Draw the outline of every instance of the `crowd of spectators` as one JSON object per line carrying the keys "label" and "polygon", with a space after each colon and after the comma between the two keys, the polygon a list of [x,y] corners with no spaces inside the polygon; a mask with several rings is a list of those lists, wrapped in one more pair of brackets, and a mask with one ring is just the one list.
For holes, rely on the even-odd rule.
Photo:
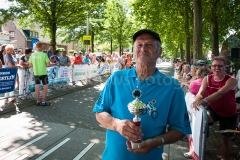
{"label": "crowd of spectators", "polygon": [[[188,92],[190,92],[196,96],[193,106],[197,111],[199,105],[205,106],[208,114],[208,121],[210,125],[218,120],[220,125],[219,130],[236,129],[237,123],[237,107],[236,103],[235,94],[239,91],[240,87],[240,70],[238,71],[238,75],[235,77],[232,75],[227,74],[226,69],[229,65],[223,57],[214,56],[212,53],[211,59],[207,60],[199,60],[191,61],[191,63],[183,62],[179,59],[174,59],[172,62],[175,71],[174,76],[180,83],[185,94]],[[225,133],[227,134],[222,134],[221,159],[222,160],[228,159],[228,155],[230,154],[230,147],[231,137],[234,135],[230,133]],[[185,158],[192,159],[192,154],[189,150],[189,152],[183,154]]]}

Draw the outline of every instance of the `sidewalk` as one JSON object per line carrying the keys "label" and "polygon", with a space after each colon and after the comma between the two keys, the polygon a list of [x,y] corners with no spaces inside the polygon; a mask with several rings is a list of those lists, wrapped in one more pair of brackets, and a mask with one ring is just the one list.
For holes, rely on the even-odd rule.
{"label": "sidewalk", "polygon": [[[215,123],[214,125],[210,127],[210,132],[206,142],[206,146],[205,159],[208,160],[220,160],[220,155],[221,139],[221,135],[214,132],[219,129],[217,128],[219,127],[218,123]],[[187,159],[183,156],[183,153],[188,152],[189,148],[188,146],[188,142],[180,141],[170,145],[165,145],[164,148],[164,152],[163,154],[164,160],[183,160]],[[70,85],[69,88],[70,89],[62,88],[62,90],[55,90],[49,93],[47,99],[50,100],[75,92],[79,90],[82,90],[86,88],[94,86],[102,82],[95,82],[95,81],[88,84],[82,85],[80,82],[75,85]],[[0,115],[15,111],[18,112],[23,108],[35,105],[35,99],[29,96],[30,100],[25,100],[16,105],[11,105],[3,107],[1,107],[1,106],[3,102],[1,99],[0,104]],[[240,150],[240,136],[239,134],[233,142],[232,140],[232,148],[230,158],[230,160],[234,160]],[[172,69],[170,64],[168,63],[163,63],[163,64],[159,66],[160,71],[171,76],[172,74],[173,76],[173,69]],[[107,77],[103,77],[103,81],[106,80]]]}

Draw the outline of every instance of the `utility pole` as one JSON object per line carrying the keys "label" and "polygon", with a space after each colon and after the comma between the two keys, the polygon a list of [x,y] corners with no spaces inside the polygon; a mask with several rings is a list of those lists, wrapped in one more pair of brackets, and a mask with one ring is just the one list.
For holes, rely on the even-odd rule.
{"label": "utility pole", "polygon": [[[89,35],[89,19],[88,14],[87,12],[87,16],[86,25],[87,23],[86,31],[86,35]],[[89,48],[88,44],[87,46],[86,44],[86,52],[88,52]]]}

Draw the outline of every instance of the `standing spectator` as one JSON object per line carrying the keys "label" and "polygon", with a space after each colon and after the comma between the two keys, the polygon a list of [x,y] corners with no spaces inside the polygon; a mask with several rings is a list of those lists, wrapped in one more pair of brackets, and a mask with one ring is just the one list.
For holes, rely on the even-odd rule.
{"label": "standing spectator", "polygon": [[20,99],[26,99],[27,97],[28,90],[29,84],[29,79],[28,81],[29,75],[29,59],[32,52],[32,49],[30,48],[26,48],[25,51],[25,55],[22,55],[20,58],[19,62],[20,68],[18,69],[19,81],[19,91]]}
{"label": "standing spectator", "polygon": [[23,55],[23,53],[21,49],[20,48],[17,52],[16,56],[17,62],[18,65],[20,60],[20,59]]}
{"label": "standing spectator", "polygon": [[77,53],[74,59],[73,65],[74,64],[82,64],[83,63],[82,60],[82,53],[80,52],[81,53]]}
{"label": "standing spectator", "polygon": [[[197,94],[202,84],[202,81],[204,77],[210,74],[210,73],[209,69],[205,67],[206,68],[199,68],[196,73],[197,77],[197,79],[192,81],[190,84],[189,89],[190,92],[195,95]],[[194,158],[193,157],[192,152],[193,151],[189,150],[190,151],[183,154],[185,158],[190,159]],[[208,95],[208,93],[206,92],[203,98],[206,98]],[[190,136],[186,136],[188,137],[188,140],[190,140]]]}
{"label": "standing spectator", "polygon": [[6,52],[5,49],[6,45],[2,45],[1,48],[0,55],[0,59],[2,63],[4,69],[5,65],[4,67],[5,63],[4,60],[4,56]]}
{"label": "standing spectator", "polygon": [[[185,134],[191,134],[190,124],[186,107],[184,96],[179,83],[174,79],[163,74],[156,68],[156,60],[161,54],[161,41],[159,36],[157,33],[150,30],[140,30],[134,34],[133,38],[134,44],[133,52],[136,63],[136,67],[128,70],[124,70],[116,72],[109,78],[104,88],[95,104],[93,111],[96,113],[96,118],[102,127],[106,128],[106,144],[102,159],[129,160],[162,160],[163,145],[173,143],[183,138]],[[141,128],[133,123],[132,118],[134,117],[128,109],[128,104],[137,99],[144,103],[156,112],[158,116],[152,116],[148,114],[138,116],[142,119]],[[130,141],[137,142],[140,138],[144,141],[138,145],[136,149],[133,149],[130,144]],[[135,122],[139,122],[137,117]],[[167,84],[163,82],[171,82]]]}
{"label": "standing spectator", "polygon": [[[209,122],[210,123],[218,121],[220,125],[219,130],[224,130],[229,129],[236,130],[237,111],[236,106],[235,91],[237,83],[236,79],[229,75],[225,74],[225,59],[221,57],[214,57],[212,61],[211,68],[213,74],[209,75],[204,78],[200,89],[193,104],[194,108],[197,109],[199,105],[204,105],[209,104],[208,108]],[[230,152],[231,142],[232,133],[223,133],[221,137],[222,138],[221,153],[221,160],[227,160]],[[208,92],[208,97],[204,98],[206,91]]]}
{"label": "standing spectator", "polygon": [[[8,44],[8,46],[7,44],[5,48],[6,54],[4,56],[4,60],[5,68],[17,68],[17,66],[15,65],[17,65],[15,60],[14,59],[12,54],[14,53],[14,46],[10,44]],[[13,97],[14,94],[14,91],[6,93],[5,92],[5,97],[9,97]],[[6,98],[5,99],[4,103],[7,104],[9,103],[9,100],[10,99]],[[13,100],[10,100],[10,102],[16,102],[16,99],[14,98],[11,99]]]}
{"label": "standing spectator", "polygon": [[67,55],[67,53],[68,52],[64,51],[62,52],[62,56],[59,57],[59,62],[61,66],[69,66],[70,64],[70,59]]}
{"label": "standing spectator", "polygon": [[130,69],[131,67],[131,60],[132,62],[131,55],[129,54],[127,54],[126,61],[126,65],[125,63],[126,69]]}
{"label": "standing spectator", "polygon": [[53,48],[53,46],[51,44],[48,49],[47,54],[47,55],[50,60],[50,57],[54,55]]}
{"label": "standing spectator", "polygon": [[54,55],[57,63],[58,61],[59,63],[60,52],[57,50],[54,51]]}
{"label": "standing spectator", "polygon": [[[29,67],[33,67],[34,72],[35,84],[35,89],[36,105],[39,105],[46,106],[50,105],[50,102],[47,102],[46,99],[47,94],[48,90],[48,82],[47,67],[50,66],[50,62],[48,56],[43,52],[42,51],[42,44],[41,42],[37,42],[35,46],[35,48],[36,52],[30,56],[29,65]],[[40,85],[41,81],[43,85],[42,98],[42,104],[39,99]]]}

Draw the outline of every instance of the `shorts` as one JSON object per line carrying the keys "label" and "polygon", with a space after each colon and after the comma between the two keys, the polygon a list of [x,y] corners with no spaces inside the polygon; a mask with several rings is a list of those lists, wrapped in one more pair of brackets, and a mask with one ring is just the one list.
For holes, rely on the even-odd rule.
{"label": "shorts", "polygon": [[48,83],[48,76],[46,75],[42,75],[40,76],[34,76],[35,82],[35,84],[40,84],[42,82],[43,85],[47,85]]}
{"label": "shorts", "polygon": [[[211,118],[212,118],[214,122],[219,121],[219,130],[224,130],[228,129],[232,130],[236,130],[237,117],[238,115],[236,114],[230,117],[219,117],[213,109],[209,106],[207,108],[207,112],[209,113]],[[233,136],[233,133],[222,133],[223,136],[230,138]]]}

